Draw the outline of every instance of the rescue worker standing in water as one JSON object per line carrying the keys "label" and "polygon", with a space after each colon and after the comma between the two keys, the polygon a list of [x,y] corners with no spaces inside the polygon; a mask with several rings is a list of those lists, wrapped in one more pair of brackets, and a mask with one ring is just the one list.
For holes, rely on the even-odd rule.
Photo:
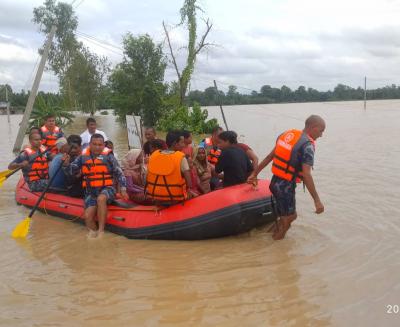
{"label": "rescue worker standing in water", "polygon": [[31,133],[29,137],[30,146],[27,146],[19,155],[16,159],[9,164],[8,169],[12,170],[22,168],[24,179],[29,188],[32,192],[41,192],[47,187],[49,178],[48,171],[50,156],[49,152],[46,152],[46,147],[41,144],[41,137],[39,133]]}
{"label": "rescue worker standing in water", "polygon": [[270,189],[275,199],[277,208],[277,213],[280,218],[273,234],[273,239],[278,240],[283,239],[291,224],[297,217],[295,202],[295,193],[296,183],[303,181],[314,201],[316,212],[318,215],[324,211],[324,207],[317,192],[311,173],[314,161],[315,140],[322,136],[325,129],[325,122],[320,116],[312,115],[305,121],[305,127],[303,131],[294,129],[286,131],[278,137],[275,147],[259,165],[257,169],[249,176],[248,182],[256,186],[258,173],[272,161],[272,170],[273,176],[270,185]]}
{"label": "rescue worker standing in water", "polygon": [[[105,148],[104,141],[104,137],[100,134],[93,134],[91,138],[89,146],[82,153],[82,154],[71,163],[69,155],[64,155],[64,170],[71,175],[81,172],[83,181],[83,187],[85,190],[85,198],[84,202],[85,208],[85,222],[89,231],[88,238],[102,237],[107,217],[107,205],[115,199],[116,191],[114,187],[114,178],[118,180],[121,190],[122,197],[127,200],[128,196],[126,192],[126,180],[120,167],[115,157],[111,153],[111,149]],[[98,218],[98,228],[95,221],[96,214]]]}
{"label": "rescue worker standing in water", "polygon": [[45,119],[45,123],[40,129],[40,131],[42,135],[42,144],[46,147],[50,148],[51,153],[56,154],[58,153],[58,150],[56,146],[56,142],[59,138],[64,137],[64,134],[61,129],[57,126],[56,125],[55,116],[53,115],[48,115]]}

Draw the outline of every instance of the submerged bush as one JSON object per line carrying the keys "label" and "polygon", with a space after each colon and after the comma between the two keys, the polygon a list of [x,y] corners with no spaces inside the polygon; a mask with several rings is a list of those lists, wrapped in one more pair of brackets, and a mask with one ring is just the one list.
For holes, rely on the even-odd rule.
{"label": "submerged bush", "polygon": [[202,109],[198,103],[194,103],[192,108],[185,106],[181,106],[175,109],[171,109],[164,114],[161,118],[158,123],[158,128],[163,131],[178,130],[185,129],[197,134],[210,133],[214,127],[218,125],[218,123],[216,119],[207,120],[208,116],[208,112],[206,109]]}

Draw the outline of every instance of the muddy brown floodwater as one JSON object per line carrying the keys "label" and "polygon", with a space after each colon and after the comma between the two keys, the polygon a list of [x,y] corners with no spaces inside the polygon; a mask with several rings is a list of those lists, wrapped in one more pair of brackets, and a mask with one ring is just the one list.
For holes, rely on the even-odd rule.
{"label": "muddy brown floodwater", "polygon": [[[299,187],[297,199],[299,217],[283,241],[274,242],[264,228],[241,236],[213,240],[190,242],[133,240],[107,233],[102,240],[87,241],[84,226],[40,213],[34,215],[31,231],[27,239],[15,241],[9,235],[17,223],[27,215],[29,209],[16,205],[14,191],[18,177],[10,178],[0,191],[0,326],[400,326],[400,212],[399,208],[400,186],[400,101],[370,101],[365,112],[361,102],[320,103],[243,106],[224,107],[230,128],[237,131],[242,141],[250,145],[261,158],[270,151],[278,134],[288,128],[302,128],[304,119],[312,113],[319,114],[327,121],[326,133],[317,143],[314,178],[326,211],[323,215],[314,215],[311,197]],[[9,126],[6,116],[0,116],[0,163],[4,170],[13,157],[11,151],[21,116],[13,116]],[[109,116],[98,116],[99,128],[105,131],[114,142],[120,158],[127,149],[126,132]],[[85,117],[79,117],[67,132],[81,132],[84,127]],[[221,120],[218,108],[210,107],[209,114]],[[267,168],[263,176],[271,176]]]}

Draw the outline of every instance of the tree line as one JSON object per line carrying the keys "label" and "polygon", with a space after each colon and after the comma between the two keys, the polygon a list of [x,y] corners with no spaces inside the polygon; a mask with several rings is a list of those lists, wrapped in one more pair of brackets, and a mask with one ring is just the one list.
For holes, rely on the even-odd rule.
{"label": "tree line", "polygon": [[[156,126],[163,130],[184,128],[200,133],[206,133],[218,124],[215,119],[208,120],[208,111],[200,107],[211,105],[260,104],[290,102],[358,100],[364,99],[364,89],[338,84],[333,91],[321,91],[303,86],[293,90],[286,86],[278,88],[267,85],[262,86],[259,91],[240,93],[237,86],[230,85],[227,92],[218,91],[212,86],[202,91],[198,90],[188,91],[194,70],[198,54],[212,45],[207,40],[213,26],[212,22],[204,16],[205,12],[195,0],[183,0],[183,5],[180,9],[180,22],[170,25],[162,21],[166,40],[164,44],[155,42],[148,34],[134,35],[129,32],[124,35],[122,43],[123,59],[113,67],[106,57],[95,54],[78,39],[78,19],[71,4],[49,0],[45,0],[44,4],[33,9],[33,22],[38,26],[39,32],[47,35],[54,24],[57,28],[55,37],[50,50],[46,67],[58,77],[59,93],[39,92],[34,108],[35,121],[40,121],[41,117],[51,112],[67,123],[73,119],[69,111],[79,111],[93,114],[100,109],[113,109],[121,122],[125,121],[125,116],[133,114],[142,116],[146,126]],[[389,99],[400,98],[400,87],[393,85],[367,91],[367,99]],[[29,93],[24,90],[17,92],[7,85],[12,108],[25,108]],[[181,28],[186,34],[186,45],[174,50],[171,30]],[[171,66],[176,72],[176,81],[166,82],[164,78],[167,65]],[[177,61],[178,51],[184,51],[186,58],[180,66]],[[0,92],[0,101],[5,100],[4,92]]]}
{"label": "tree line", "polygon": [[[259,92],[254,90],[250,93],[241,93],[237,91],[238,87],[234,85],[230,85],[226,93],[220,90],[217,97],[215,86],[210,86],[203,91],[195,90],[189,92],[187,98],[187,102],[191,105],[198,103],[203,106],[212,106],[221,104],[226,105],[255,104],[287,103],[296,102],[314,102],[337,101],[364,100],[364,91],[361,87],[355,88],[342,84],[338,84],[333,90],[323,91],[319,91],[313,88],[303,86],[299,86],[295,91],[284,85],[280,88],[271,87],[270,85],[265,85],[261,87]],[[366,96],[367,100],[391,99],[400,99],[400,86],[392,85],[374,89],[370,89],[366,91]]]}
{"label": "tree line", "polygon": [[[355,88],[342,84],[338,84],[333,90],[323,91],[319,91],[313,88],[307,88],[300,86],[295,91],[286,86],[279,88],[275,88],[268,85],[262,86],[259,92],[253,90],[250,94],[246,93],[239,93],[236,86],[230,85],[226,93],[220,90],[218,96],[214,86],[208,87],[202,91],[198,90],[190,91],[184,99],[184,103],[187,103],[191,107],[197,104],[204,106],[213,106],[221,104],[226,105],[255,104],[288,103],[295,102],[315,102],[364,100],[364,91],[361,87]],[[108,84],[103,87],[102,94],[97,98],[97,102],[96,110],[107,109],[115,107],[124,108],[124,102],[129,102],[122,96],[112,98],[112,90]],[[393,84],[392,85],[374,89],[368,89],[366,93],[367,100],[400,99],[400,86]],[[0,90],[4,87],[8,87],[9,97],[11,107],[24,109],[29,96],[29,91],[22,90],[18,92],[13,91],[10,85],[0,85]],[[62,106],[64,99],[61,93],[44,92],[40,91],[37,95],[56,106]],[[168,95],[170,85],[161,83],[158,87],[162,88],[163,95]],[[161,115],[155,111],[149,110],[144,110],[144,115],[146,118],[146,114]],[[5,92],[0,92],[0,102],[5,101]],[[126,109],[127,114],[135,106],[130,103]],[[154,98],[149,94],[150,101],[160,101],[160,99]],[[157,108],[156,103],[153,107]],[[117,79],[118,75],[113,77]],[[151,120],[156,118],[148,118]],[[140,110],[140,103],[138,107]]]}

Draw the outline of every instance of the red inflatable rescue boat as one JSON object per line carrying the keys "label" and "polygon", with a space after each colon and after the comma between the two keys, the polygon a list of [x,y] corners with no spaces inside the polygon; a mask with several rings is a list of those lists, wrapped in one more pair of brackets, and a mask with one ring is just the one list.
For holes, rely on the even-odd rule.
{"label": "red inflatable rescue boat", "polygon": [[[114,204],[108,206],[108,214],[106,226],[106,230],[129,238],[142,239],[187,240],[197,240],[235,235],[249,231],[254,228],[273,222],[276,218],[273,208],[271,194],[269,190],[269,180],[260,180],[257,189],[247,184],[238,185],[215,191],[173,206],[165,208],[139,205],[119,200]],[[39,206],[39,210],[57,216],[71,220],[83,222],[83,215],[84,211],[83,200],[56,193],[47,193]],[[21,177],[16,189],[16,202],[30,208],[34,206],[40,194],[31,192]]]}

